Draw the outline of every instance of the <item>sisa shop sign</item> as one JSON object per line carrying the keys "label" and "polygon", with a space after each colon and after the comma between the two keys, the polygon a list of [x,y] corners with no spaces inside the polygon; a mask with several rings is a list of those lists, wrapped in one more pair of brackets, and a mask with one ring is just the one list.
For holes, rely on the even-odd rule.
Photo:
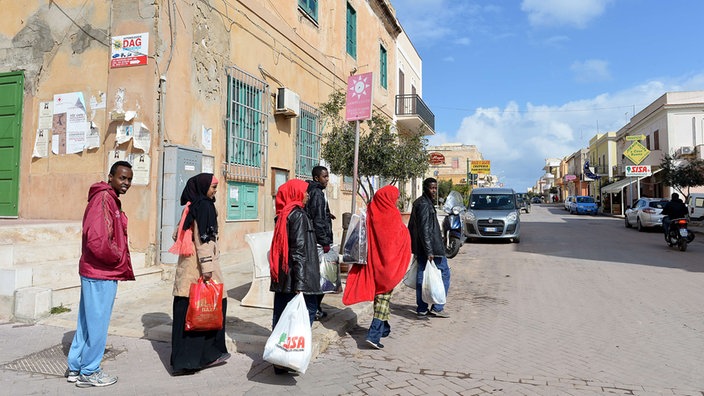
{"label": "sisa shop sign", "polygon": [[634,165],[630,166],[625,166],[625,175],[628,177],[646,177],[652,175],[651,166],[649,165]]}

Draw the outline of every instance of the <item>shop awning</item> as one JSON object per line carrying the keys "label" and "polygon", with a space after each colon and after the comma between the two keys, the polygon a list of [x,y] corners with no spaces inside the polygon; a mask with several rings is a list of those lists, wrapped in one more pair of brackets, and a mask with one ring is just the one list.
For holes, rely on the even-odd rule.
{"label": "shop awning", "polygon": [[[628,178],[623,179],[601,188],[602,195],[608,193],[619,193],[624,188],[631,184],[636,182],[644,178],[630,177],[626,177]],[[657,173],[663,169],[659,169],[654,171],[651,176]]]}

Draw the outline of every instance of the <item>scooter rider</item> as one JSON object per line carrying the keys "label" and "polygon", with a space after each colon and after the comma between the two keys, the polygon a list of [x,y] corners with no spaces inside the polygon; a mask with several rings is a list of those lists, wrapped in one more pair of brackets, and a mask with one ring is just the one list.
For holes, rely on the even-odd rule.
{"label": "scooter rider", "polygon": [[687,208],[681,199],[679,199],[679,194],[672,192],[671,199],[663,208],[661,214],[664,216],[662,220],[664,233],[666,239],[668,238],[669,226],[672,220],[679,218],[684,218],[687,216],[688,212]]}

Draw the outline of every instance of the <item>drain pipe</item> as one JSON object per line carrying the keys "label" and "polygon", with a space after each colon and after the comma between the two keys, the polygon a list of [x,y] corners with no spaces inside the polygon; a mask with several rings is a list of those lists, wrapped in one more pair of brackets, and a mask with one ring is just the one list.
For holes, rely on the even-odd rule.
{"label": "drain pipe", "polygon": [[157,158],[158,158],[157,175],[157,217],[155,230],[156,232],[156,249],[155,265],[161,265],[162,233],[161,222],[162,224],[163,194],[164,142],[164,114],[166,94],[166,84],[167,80],[165,75],[161,75],[159,81],[159,123],[157,136],[159,140]]}

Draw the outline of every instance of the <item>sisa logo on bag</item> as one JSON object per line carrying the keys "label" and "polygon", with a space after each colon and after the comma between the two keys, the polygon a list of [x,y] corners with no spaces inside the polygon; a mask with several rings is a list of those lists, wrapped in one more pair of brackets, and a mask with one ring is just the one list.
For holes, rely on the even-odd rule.
{"label": "sisa logo on bag", "polygon": [[281,334],[277,346],[287,352],[291,352],[304,351],[305,345],[305,337],[301,336],[293,336],[289,337],[285,332]]}

